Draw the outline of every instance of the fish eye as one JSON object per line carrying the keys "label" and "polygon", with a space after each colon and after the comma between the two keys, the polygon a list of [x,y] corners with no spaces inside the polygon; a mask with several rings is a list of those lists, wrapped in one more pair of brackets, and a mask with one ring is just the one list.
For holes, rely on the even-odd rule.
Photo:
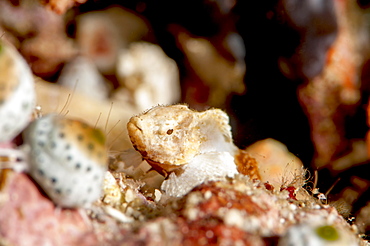
{"label": "fish eye", "polygon": [[169,129],[169,131],[168,129],[166,133],[169,135],[171,135],[173,133],[173,129]]}

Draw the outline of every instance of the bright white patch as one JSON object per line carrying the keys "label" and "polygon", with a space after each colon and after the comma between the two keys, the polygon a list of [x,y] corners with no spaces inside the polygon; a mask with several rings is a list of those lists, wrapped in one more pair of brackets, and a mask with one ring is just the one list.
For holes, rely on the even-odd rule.
{"label": "bright white patch", "polygon": [[233,156],[231,156],[229,152],[208,152],[210,153],[201,154],[197,156],[190,162],[182,168],[183,172],[177,176],[175,173],[171,173],[168,179],[163,182],[161,189],[165,191],[168,195],[176,197],[180,197],[185,195],[195,187],[207,181],[213,181],[220,180],[226,177],[232,177],[238,173],[234,160]]}

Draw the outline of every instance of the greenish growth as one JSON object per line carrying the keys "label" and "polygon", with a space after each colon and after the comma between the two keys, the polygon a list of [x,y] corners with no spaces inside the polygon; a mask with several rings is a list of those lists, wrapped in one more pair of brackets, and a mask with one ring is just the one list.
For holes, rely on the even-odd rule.
{"label": "greenish growth", "polygon": [[0,55],[2,53],[3,49],[3,45],[1,41],[0,42]]}
{"label": "greenish growth", "polygon": [[327,225],[325,226],[321,226],[317,228],[316,227],[316,232],[318,236],[325,240],[330,241],[335,241],[339,239],[339,235],[337,230],[336,228],[332,226]]}
{"label": "greenish growth", "polygon": [[100,144],[105,145],[105,140],[106,142],[105,135],[98,129],[93,129],[92,134],[93,139],[94,139]]}

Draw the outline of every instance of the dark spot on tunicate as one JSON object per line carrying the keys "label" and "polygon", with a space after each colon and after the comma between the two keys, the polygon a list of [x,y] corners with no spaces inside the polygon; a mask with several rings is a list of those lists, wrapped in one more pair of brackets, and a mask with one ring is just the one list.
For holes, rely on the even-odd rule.
{"label": "dark spot on tunicate", "polygon": [[83,137],[80,133],[77,137],[78,140],[81,141],[83,140]]}
{"label": "dark spot on tunicate", "polygon": [[82,123],[81,126],[81,127],[85,129],[89,127],[88,126],[86,123]]}
{"label": "dark spot on tunicate", "polygon": [[72,156],[68,155],[67,158],[68,161],[71,161],[72,160]]}
{"label": "dark spot on tunicate", "polygon": [[99,176],[98,175],[94,175],[93,179],[95,180],[95,181],[99,179]]}
{"label": "dark spot on tunicate", "polygon": [[67,195],[71,194],[72,190],[71,192],[71,189],[67,189],[66,192],[66,194],[69,194]]}
{"label": "dark spot on tunicate", "polygon": [[91,167],[89,167],[91,166],[87,167],[86,171],[89,172],[91,171]]}
{"label": "dark spot on tunicate", "polygon": [[58,194],[61,194],[62,193],[61,189],[57,188],[56,190],[55,188],[55,192]]}
{"label": "dark spot on tunicate", "polygon": [[91,143],[88,144],[88,148],[91,152],[94,148],[94,145]]}
{"label": "dark spot on tunicate", "polygon": [[90,186],[87,190],[87,193],[91,193],[92,192],[92,188]]}
{"label": "dark spot on tunicate", "polygon": [[45,132],[41,130],[39,130],[38,133],[38,135],[43,135]]}
{"label": "dark spot on tunicate", "polygon": [[56,147],[56,143],[54,142],[55,141],[51,142],[50,146],[52,147],[50,148],[55,148]]}
{"label": "dark spot on tunicate", "polygon": [[76,169],[80,169],[81,168],[81,164],[80,163],[76,163],[75,167]]}
{"label": "dark spot on tunicate", "polygon": [[46,142],[40,141],[39,140],[38,144],[40,147],[44,147],[45,143]]}
{"label": "dark spot on tunicate", "polygon": [[59,134],[60,139],[61,138],[64,138],[65,136],[65,134],[63,132]]}
{"label": "dark spot on tunicate", "polygon": [[40,176],[44,176],[44,174],[45,174],[43,170],[39,169],[37,170],[39,171],[37,171]]}
{"label": "dark spot on tunicate", "polygon": [[86,204],[87,202],[87,200],[85,198],[82,202],[82,204]]}
{"label": "dark spot on tunicate", "polygon": [[168,131],[167,129],[167,134],[170,135],[173,133],[173,129],[169,129]]}
{"label": "dark spot on tunicate", "polygon": [[66,144],[65,148],[66,150],[70,149],[70,144]]}
{"label": "dark spot on tunicate", "polygon": [[57,181],[58,180],[54,177],[53,178],[52,176],[51,181],[54,185]]}

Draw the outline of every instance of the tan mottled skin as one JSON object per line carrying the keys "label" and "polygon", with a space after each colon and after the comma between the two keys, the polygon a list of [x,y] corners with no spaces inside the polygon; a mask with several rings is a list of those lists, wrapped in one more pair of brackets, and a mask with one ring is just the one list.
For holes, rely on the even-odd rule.
{"label": "tan mottled skin", "polygon": [[173,166],[180,166],[187,163],[199,154],[214,151],[226,151],[233,152],[237,149],[233,143],[227,114],[221,110],[217,109],[212,109],[202,112],[198,112],[190,109],[185,105],[172,105],[170,106],[158,106],[153,108],[139,116],[132,117],[128,123],[128,129],[129,135],[135,149],[139,151],[145,159],[151,162]]}

